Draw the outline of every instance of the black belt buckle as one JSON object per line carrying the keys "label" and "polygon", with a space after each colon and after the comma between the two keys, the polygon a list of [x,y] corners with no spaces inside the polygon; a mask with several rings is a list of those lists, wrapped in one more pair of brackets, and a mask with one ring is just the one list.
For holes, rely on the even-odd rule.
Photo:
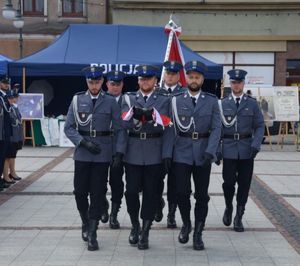
{"label": "black belt buckle", "polygon": [[234,133],[234,140],[240,140],[240,134],[238,133]]}
{"label": "black belt buckle", "polygon": [[91,130],[90,133],[90,137],[95,138],[97,134],[96,135],[96,130]]}
{"label": "black belt buckle", "polygon": [[192,139],[195,140],[199,139],[199,133],[197,132],[192,132]]}
{"label": "black belt buckle", "polygon": [[147,136],[146,138],[146,133],[145,132],[141,132],[140,135],[140,139],[142,140],[146,140]]}

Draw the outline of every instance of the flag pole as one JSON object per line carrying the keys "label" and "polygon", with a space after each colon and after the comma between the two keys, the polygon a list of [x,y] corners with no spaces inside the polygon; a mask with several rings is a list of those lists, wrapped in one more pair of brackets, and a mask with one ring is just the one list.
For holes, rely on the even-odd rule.
{"label": "flag pole", "polygon": [[[171,46],[174,34],[174,27],[177,27],[176,23],[172,20],[172,15],[171,13],[170,18],[168,25],[169,25],[171,29],[169,34],[167,47],[165,56],[164,61],[164,62],[168,60],[170,53]],[[163,76],[165,72],[165,67],[162,68],[161,78],[159,86],[162,87],[163,80]]]}

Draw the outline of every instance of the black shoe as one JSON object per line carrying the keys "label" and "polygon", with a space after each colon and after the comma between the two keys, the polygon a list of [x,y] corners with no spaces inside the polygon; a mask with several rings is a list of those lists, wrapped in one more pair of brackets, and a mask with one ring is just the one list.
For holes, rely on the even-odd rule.
{"label": "black shoe", "polygon": [[233,206],[227,205],[229,206],[226,206],[223,217],[223,224],[226,226],[230,226],[232,222],[232,218]]}
{"label": "black shoe", "polygon": [[191,225],[191,221],[188,222],[183,224],[183,225],[181,229],[180,233],[178,237],[178,241],[182,244],[184,244],[188,242],[189,240],[189,234],[190,234],[192,229]]}
{"label": "black shoe", "polygon": [[13,179],[9,181],[8,181],[4,179],[4,182],[9,185],[15,184],[16,183]]}
{"label": "black shoe", "polygon": [[165,205],[165,202],[163,198],[161,196],[161,200],[160,198],[159,203],[155,214],[154,219],[156,222],[160,222],[163,218],[163,209]]}
{"label": "black shoe", "polygon": [[119,204],[113,203],[112,202],[112,206],[111,213],[109,219],[109,225],[111,229],[118,229],[120,228],[120,224],[117,218],[118,213],[120,206]]}
{"label": "black shoe", "polygon": [[6,183],[8,182],[4,181],[1,186],[4,190],[5,189],[10,187],[11,183]]}
{"label": "black shoe", "polygon": [[82,222],[82,234],[81,234],[83,241],[87,242],[88,240],[88,230],[89,226],[88,211],[84,212],[80,212],[79,211]]}
{"label": "black shoe", "polygon": [[242,217],[244,213],[244,209],[245,210],[244,206],[237,206],[236,215],[234,219],[234,230],[237,232],[244,232],[244,229],[242,221]]}
{"label": "black shoe", "polygon": [[103,212],[100,218],[101,222],[103,223],[107,223],[109,219],[108,208],[109,210],[109,203],[107,199],[106,198],[105,196],[105,209],[104,214]]}
{"label": "black shoe", "polygon": [[196,250],[203,250],[204,248],[204,243],[202,239],[202,232],[204,227],[204,223],[202,222],[195,222],[195,226],[193,238],[193,249]]}
{"label": "black shoe", "polygon": [[96,233],[98,226],[98,221],[96,220],[90,219],[89,221],[88,238],[88,250],[90,251],[94,251],[99,249],[99,247],[97,239],[97,233]]}
{"label": "black shoe", "polygon": [[17,181],[21,180],[22,178],[18,176],[15,177],[10,174],[9,173],[9,177],[14,180]]}
{"label": "black shoe", "polygon": [[140,250],[144,250],[149,248],[149,231],[151,227],[152,223],[150,220],[144,220],[143,223],[143,227],[139,238],[138,245],[138,249]]}
{"label": "black shoe", "polygon": [[167,218],[167,228],[173,228],[171,229],[177,228],[176,220],[175,219],[175,215],[177,204],[172,203],[170,204],[169,205],[169,212]]}

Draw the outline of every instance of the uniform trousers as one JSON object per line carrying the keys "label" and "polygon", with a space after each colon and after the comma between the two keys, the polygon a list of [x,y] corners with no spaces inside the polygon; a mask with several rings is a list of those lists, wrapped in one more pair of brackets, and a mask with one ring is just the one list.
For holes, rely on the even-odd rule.
{"label": "uniform trousers", "polygon": [[109,174],[109,182],[111,189],[111,201],[116,204],[121,205],[122,197],[123,199],[124,187],[123,176],[124,172],[124,168],[123,163],[121,166],[117,167],[110,167]]}
{"label": "uniform trousers", "polygon": [[84,212],[89,211],[89,219],[99,220],[102,213],[104,213],[107,207],[106,202],[107,179],[108,173],[109,163],[95,162],[91,162],[75,161],[74,184],[74,192],[77,208],[80,212]]}
{"label": "uniform trousers", "polygon": [[241,206],[245,206],[247,201],[250,187],[253,173],[254,159],[227,159],[223,158],[223,170],[222,172],[224,181],[222,186],[223,188],[226,205],[231,205],[234,196],[235,190],[235,184],[238,183],[237,195],[236,199],[237,201],[237,205]]}
{"label": "uniform trousers", "polygon": [[[173,169],[171,169],[167,176],[167,199],[170,205],[171,204],[175,204],[177,203],[176,196],[176,181],[175,176],[172,170]],[[164,170],[159,180],[158,189],[158,199],[160,200],[163,194],[164,188],[164,181],[165,175]]]}
{"label": "uniform trousers", "polygon": [[195,221],[205,223],[208,211],[208,203],[210,199],[208,192],[209,183],[210,179],[211,165],[205,168],[201,166],[194,165],[190,165],[183,163],[173,162],[173,170],[175,175],[176,181],[177,200],[183,223],[186,223],[190,221],[191,202],[190,203],[191,187],[191,177],[193,174],[194,186],[195,188],[194,197],[196,201],[194,212],[195,217]]}
{"label": "uniform trousers", "polygon": [[157,191],[158,181],[161,175],[162,169],[162,164],[146,165],[136,165],[127,163],[125,166],[126,190],[125,195],[127,206],[127,210],[130,216],[134,217],[138,217],[140,209],[140,204],[139,193],[142,192],[142,203],[140,217],[144,220],[148,220],[153,221],[156,208],[157,204]]}

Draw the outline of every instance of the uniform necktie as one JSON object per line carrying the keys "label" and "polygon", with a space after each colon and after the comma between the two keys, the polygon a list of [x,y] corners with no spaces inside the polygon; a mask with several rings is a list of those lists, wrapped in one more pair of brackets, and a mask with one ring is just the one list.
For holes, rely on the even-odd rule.
{"label": "uniform necktie", "polygon": [[93,105],[94,107],[95,105],[95,104],[97,100],[98,99],[94,98],[92,99]]}
{"label": "uniform necktie", "polygon": [[194,107],[196,106],[196,98],[195,97],[191,97]]}
{"label": "uniform necktie", "polygon": [[240,98],[238,98],[240,97],[236,98],[236,105],[237,109],[238,109],[240,102]]}
{"label": "uniform necktie", "polygon": [[168,88],[168,92],[171,94],[172,93],[172,89],[170,88]]}
{"label": "uniform necktie", "polygon": [[144,96],[143,99],[144,97],[145,104],[147,102],[148,96]]}

